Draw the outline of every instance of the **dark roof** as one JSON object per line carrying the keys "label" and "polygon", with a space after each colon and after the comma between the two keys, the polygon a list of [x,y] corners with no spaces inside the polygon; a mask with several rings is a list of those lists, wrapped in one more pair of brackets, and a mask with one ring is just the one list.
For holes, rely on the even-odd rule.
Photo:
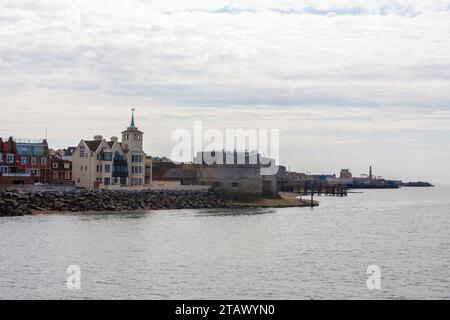
{"label": "dark roof", "polygon": [[99,146],[102,142],[102,140],[86,140],[84,141],[90,150],[95,152],[98,148]]}
{"label": "dark roof", "polygon": [[76,148],[74,147],[68,147],[65,152],[65,156],[72,156],[74,151],[75,151]]}

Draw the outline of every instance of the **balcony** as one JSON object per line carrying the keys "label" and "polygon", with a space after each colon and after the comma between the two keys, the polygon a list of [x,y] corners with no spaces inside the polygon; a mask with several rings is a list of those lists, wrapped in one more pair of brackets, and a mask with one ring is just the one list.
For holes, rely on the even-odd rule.
{"label": "balcony", "polygon": [[113,163],[112,173],[112,177],[118,177],[125,178],[129,176],[127,162],[123,160],[115,160]]}
{"label": "balcony", "polygon": [[31,174],[29,173],[3,173],[1,174],[5,177],[31,177]]}

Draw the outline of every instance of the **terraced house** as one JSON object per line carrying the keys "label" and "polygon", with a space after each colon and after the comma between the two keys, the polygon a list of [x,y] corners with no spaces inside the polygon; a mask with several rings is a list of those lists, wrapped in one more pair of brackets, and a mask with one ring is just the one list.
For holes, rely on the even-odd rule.
{"label": "terraced house", "polygon": [[116,137],[111,137],[109,141],[99,135],[95,136],[93,140],[81,140],[72,155],[72,177],[76,186],[88,189],[112,189],[127,188],[138,189],[143,187],[145,183],[145,163],[146,155],[143,149],[143,132],[138,129],[135,125],[133,112],[130,126],[122,132],[122,137],[121,141]]}
{"label": "terraced house", "polygon": [[7,140],[0,139],[0,184],[32,184],[37,182],[48,183],[50,179],[50,158],[48,145],[46,140],[14,139],[11,137]]}

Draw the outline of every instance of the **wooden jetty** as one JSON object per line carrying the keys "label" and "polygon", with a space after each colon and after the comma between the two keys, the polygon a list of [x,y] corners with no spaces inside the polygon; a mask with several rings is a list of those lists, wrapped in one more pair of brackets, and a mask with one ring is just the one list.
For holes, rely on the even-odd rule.
{"label": "wooden jetty", "polygon": [[346,197],[348,194],[348,187],[344,185],[335,185],[321,184],[305,183],[305,184],[294,186],[296,185],[289,186],[286,191],[298,193],[304,195],[314,194],[318,196],[329,196]]}

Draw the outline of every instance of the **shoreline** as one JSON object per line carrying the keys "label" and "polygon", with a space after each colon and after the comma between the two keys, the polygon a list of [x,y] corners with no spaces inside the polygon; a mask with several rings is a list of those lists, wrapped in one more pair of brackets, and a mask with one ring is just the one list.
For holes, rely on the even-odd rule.
{"label": "shoreline", "polygon": [[[13,189],[0,191],[0,216],[45,215],[75,213],[129,213],[147,211],[171,209],[222,209],[245,208],[274,208],[297,207],[311,207],[311,200],[297,199],[298,194],[280,193],[280,197],[271,199],[266,198],[235,200],[226,195],[212,190],[196,191],[154,190],[128,191],[78,190],[65,192],[59,191],[28,191]],[[318,202],[314,201],[313,206],[318,206]]]}
{"label": "shoreline", "polygon": [[[279,192],[279,198],[264,198],[258,199],[251,201],[235,201],[231,204],[240,208],[244,207],[247,208],[277,208],[300,207],[311,207],[311,200],[307,199],[302,199],[300,195],[301,194],[289,192]],[[313,202],[313,206],[319,206],[319,202],[315,200]],[[296,198],[300,196],[300,200]]]}
{"label": "shoreline", "polygon": [[[154,209],[141,209],[131,210],[109,211],[99,211],[95,210],[79,211],[68,211],[46,210],[41,211],[39,210],[31,210],[31,215],[55,215],[78,214],[131,214],[135,213],[153,211],[157,212],[169,210],[189,210],[212,209],[240,209],[244,208],[247,209],[270,208],[291,208],[296,207],[300,208],[307,207],[311,207],[311,203],[310,200],[304,200],[292,202],[284,198],[275,199],[263,198],[252,201],[232,201],[225,207],[196,208],[178,208],[172,209],[168,208]],[[314,200],[314,207],[319,206],[319,202]]]}

